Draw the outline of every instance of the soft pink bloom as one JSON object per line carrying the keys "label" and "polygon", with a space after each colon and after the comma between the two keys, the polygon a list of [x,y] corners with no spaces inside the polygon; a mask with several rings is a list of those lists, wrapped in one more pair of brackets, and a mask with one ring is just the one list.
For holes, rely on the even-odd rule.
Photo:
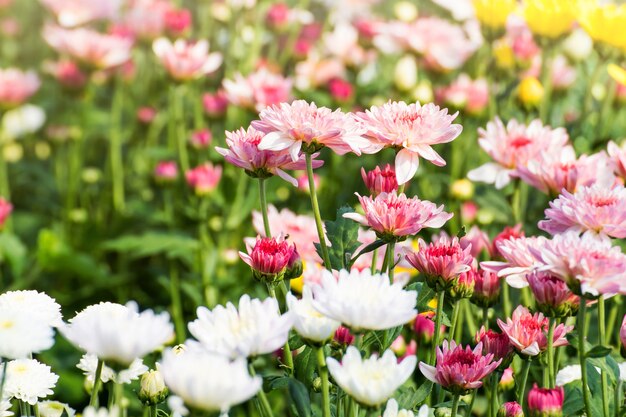
{"label": "soft pink bloom", "polygon": [[[562,55],[558,55],[549,63],[550,67],[550,72],[552,87],[556,90],[564,90],[571,86],[576,81],[576,70],[567,64],[567,59]],[[531,68],[523,74],[525,76],[535,77],[539,79],[540,75],[542,57],[538,55],[533,58]]]}
{"label": "soft pink bloom", "polygon": [[245,77],[238,73],[235,75],[233,80],[227,79],[223,79],[223,85],[226,96],[231,104],[238,106],[254,109],[260,111],[267,107],[290,101],[291,97],[292,83],[291,79],[283,77],[282,75],[270,72],[267,68],[263,67]]}
{"label": "soft pink bloom", "polygon": [[329,81],[328,85],[328,89],[332,97],[337,101],[341,103],[349,101],[353,96],[354,92],[354,88],[351,83],[341,78],[334,78]]}
{"label": "soft pink bloom", "polygon": [[364,168],[361,168],[361,174],[366,187],[372,196],[376,196],[382,193],[392,193],[398,190],[398,185],[395,172],[391,165],[387,164],[382,170],[379,165],[373,170],[366,172]]}
{"label": "soft pink bloom", "polygon": [[478,208],[477,204],[471,201],[466,201],[461,204],[460,212],[462,221],[464,223],[473,223],[476,218],[478,212]]}
{"label": "soft pink bloom", "polygon": [[170,182],[176,180],[178,176],[178,167],[176,161],[163,161],[159,162],[155,168],[154,174],[156,179],[160,181],[166,182]]}
{"label": "soft pink bloom", "polygon": [[66,27],[76,27],[95,20],[107,20],[116,17],[122,4],[122,0],[110,0],[106,1],[98,0],[40,0],[42,4],[52,12],[56,17],[60,25]]}
{"label": "soft pink bloom", "polygon": [[494,362],[494,355],[490,354],[482,355],[483,348],[482,343],[478,343],[473,351],[469,345],[464,349],[462,345],[458,345],[453,341],[449,342],[444,339],[442,347],[437,348],[436,361],[436,366],[430,366],[423,362],[420,362],[419,369],[426,378],[456,395],[461,394],[465,394],[474,389],[480,388],[483,385],[481,380],[495,370],[501,364],[502,358]]}
{"label": "soft pink bloom", "polygon": [[202,98],[203,102],[203,106],[205,111],[209,116],[214,117],[219,117],[225,114],[226,110],[228,106],[228,100],[224,91],[220,89],[217,93],[213,94],[209,93],[205,93]]}
{"label": "soft pink bloom", "polygon": [[5,37],[9,38],[13,38],[20,34],[22,27],[19,20],[12,17],[7,17],[0,19],[0,31]]}
{"label": "soft pink bloom", "polygon": [[622,345],[622,349],[625,350],[626,350],[626,314],[623,319],[622,324],[620,330],[620,338]]}
{"label": "soft pink bloom", "polygon": [[491,261],[481,262],[480,265],[483,269],[496,272],[501,277],[506,277],[507,284],[515,288],[522,288],[527,286],[526,274],[532,271],[539,263],[529,248],[540,246],[546,239],[543,237],[521,237],[498,241],[496,246],[498,253],[505,261]]}
{"label": "soft pink bloom", "polygon": [[585,232],[582,236],[575,232],[567,232],[553,236],[550,240],[544,240],[528,248],[537,261],[539,270],[546,271],[564,281],[575,294],[597,296],[601,294],[610,295],[619,293],[626,294],[626,257],[617,246],[612,246],[612,242],[608,237],[590,232]]}
{"label": "soft pink bloom", "polygon": [[40,79],[34,71],[29,71],[25,72],[15,68],[10,68],[6,69],[0,69],[0,104],[4,107],[14,107],[23,103],[34,94],[39,88],[41,84]]}
{"label": "soft pink bloom", "polygon": [[501,287],[500,278],[495,272],[482,269],[473,272],[475,281],[474,290],[471,301],[479,306],[485,307],[489,307],[493,305],[498,301]]}
{"label": "soft pink bloom", "polygon": [[580,302],[580,298],[572,293],[565,282],[547,273],[538,271],[534,271],[526,276],[530,288],[533,294],[538,310],[550,317],[562,317],[572,315],[577,311]]}
{"label": "soft pink bloom", "polygon": [[343,346],[351,345],[352,344],[354,340],[354,336],[351,334],[349,329],[345,327],[341,326],[339,326],[339,327],[335,332],[333,339],[333,341]]}
{"label": "soft pink bloom", "polygon": [[187,9],[180,9],[178,10],[172,9],[165,12],[164,21],[166,29],[171,35],[176,36],[180,36],[184,34],[190,28],[192,24],[192,19],[191,12]]}
{"label": "soft pink bloom", "polygon": [[465,248],[467,246],[471,245],[471,253],[473,257],[479,257],[483,250],[490,250],[492,244],[487,233],[481,230],[478,226],[474,225],[469,230],[465,235],[460,238],[461,247]]}
{"label": "soft pink bloom", "polygon": [[218,52],[209,53],[209,43],[205,40],[195,42],[191,42],[181,39],[177,39],[173,44],[168,38],[159,38],[154,41],[153,46],[153,50],[159,60],[172,78],[178,81],[184,81],[198,78],[205,75],[216,71],[222,63],[222,55]]}
{"label": "soft pink bloom", "polygon": [[157,115],[157,111],[154,107],[145,106],[138,109],[136,114],[139,121],[144,124],[148,124],[152,122],[156,116]]}
{"label": "soft pink bloom", "polygon": [[323,49],[327,54],[340,60],[347,66],[356,67],[362,67],[368,62],[375,58],[375,51],[365,49],[359,44],[358,31],[352,24],[345,22],[337,22],[332,30],[323,33]]}
{"label": "soft pink bloom", "polygon": [[520,223],[513,226],[505,226],[494,238],[491,244],[490,253],[493,257],[500,258],[504,257],[500,252],[498,246],[500,242],[521,237],[525,237],[525,234],[522,228],[522,224]]}
{"label": "soft pink bloom", "polygon": [[569,139],[566,130],[562,128],[552,129],[548,126],[544,126],[540,120],[536,119],[527,126],[513,119],[505,126],[500,119],[496,117],[495,121],[489,122],[486,129],[479,128],[479,145],[494,160],[468,172],[468,178],[472,180],[495,184],[496,188],[500,189],[507,185],[519,166],[526,166],[528,162],[538,157],[543,153],[552,153],[559,152],[567,143]]}
{"label": "soft pink bloom", "polygon": [[212,135],[211,130],[207,129],[201,129],[191,133],[190,142],[192,146],[196,149],[206,149],[211,143],[213,138]]}
{"label": "soft pink bloom", "polygon": [[330,79],[341,78],[345,78],[346,69],[342,61],[336,58],[322,58],[317,55],[319,54],[309,53],[306,60],[297,63],[295,69],[295,86],[300,90],[305,91],[329,84]]}
{"label": "soft pink bloom", "polygon": [[[247,131],[242,128],[234,132],[226,132],[226,142],[229,149],[218,147],[215,148],[217,152],[224,156],[227,162],[244,169],[256,177],[261,178],[266,178],[273,175],[277,175],[297,187],[297,182],[295,178],[286,173],[283,169],[300,170],[306,168],[306,164],[304,159],[304,155],[300,154],[298,159],[294,162],[287,151],[260,150],[259,145],[264,137],[263,133],[258,131],[253,127],[249,127]],[[313,167],[316,168],[323,165],[323,161],[313,160]]]}
{"label": "soft pink bloom", "polygon": [[129,0],[129,7],[125,12],[123,18],[123,22],[127,27],[131,28],[136,37],[145,40],[152,40],[162,35],[165,31],[166,19],[166,15],[173,7],[172,3],[168,0]]}
{"label": "soft pink bloom", "polygon": [[414,197],[410,199],[403,193],[399,195],[393,192],[391,193],[382,193],[375,197],[361,196],[357,194],[366,216],[355,213],[346,213],[344,217],[352,219],[370,227],[375,231],[379,238],[395,241],[417,233],[424,227],[439,228],[454,215],[443,211],[443,205],[437,207],[434,203]]}
{"label": "soft pink bloom", "polygon": [[509,390],[513,388],[515,384],[515,381],[513,369],[511,367],[507,367],[504,371],[500,380],[498,384],[499,388],[500,389],[504,391],[505,390]]}
{"label": "soft pink bloom", "polygon": [[87,75],[83,72],[78,64],[73,61],[67,60],[63,60],[53,63],[49,63],[45,65],[45,69],[64,87],[70,90],[80,90],[85,86],[88,80]]}
{"label": "soft pink bloom", "polygon": [[611,159],[611,163],[613,167],[614,172],[622,178],[626,180],[626,141],[622,142],[622,145],[617,145],[614,141],[610,141],[607,146],[607,152]]}
{"label": "soft pink bloom", "polygon": [[255,278],[264,281],[274,281],[278,279],[282,279],[287,270],[299,257],[295,244],[291,244],[286,241],[282,234],[278,237],[272,238],[262,237],[257,237],[254,247],[248,249],[248,253],[238,252],[241,259],[252,268]]}
{"label": "soft pink bloom", "polygon": [[[297,188],[301,191],[305,193],[310,193],[310,187],[307,173],[303,173],[296,178],[297,184]],[[317,191],[321,185],[322,178],[318,174],[314,173],[313,176],[313,181]]]}
{"label": "soft pink bloom", "polygon": [[527,65],[536,57],[541,53],[541,50],[535,41],[532,33],[523,18],[513,15],[507,20],[506,35],[506,39],[510,45],[516,58]]}
{"label": "soft pink bloom", "polygon": [[533,388],[529,391],[527,400],[528,404],[529,417],[544,417],[561,416],[565,396],[563,387],[557,387],[552,389],[546,388],[539,388],[535,382]]}
{"label": "soft pink bloom", "polygon": [[483,112],[487,106],[489,101],[489,89],[486,79],[482,79],[472,80],[467,74],[463,73],[447,87],[443,87],[438,90],[436,94],[440,101],[451,107],[462,110],[470,114],[479,114]]}
{"label": "soft pink bloom", "polygon": [[[435,325],[434,319],[435,313],[431,311],[417,314],[413,325],[413,329],[419,341],[426,343],[430,343],[434,335]],[[442,325],[440,329],[442,335],[445,330],[445,326]]]}
{"label": "soft pink bloom", "polygon": [[1,230],[4,226],[13,209],[13,208],[12,204],[2,197],[0,197],[0,228]]}
{"label": "soft pink bloom", "polygon": [[517,402],[513,401],[514,402],[507,402],[502,405],[499,410],[497,417],[524,417],[523,407]]}
{"label": "soft pink bloom", "polygon": [[306,152],[316,151],[323,147],[328,147],[336,153],[342,155],[351,151],[358,155],[362,153],[373,153],[380,149],[372,145],[370,141],[364,138],[365,129],[358,124],[350,115],[338,110],[333,111],[325,107],[318,107],[313,103],[309,103],[303,100],[297,100],[290,104],[284,103],[268,107],[260,112],[260,120],[252,121],[252,127],[266,134],[259,145],[259,149],[278,151],[288,149],[293,161],[297,161],[300,156],[300,151],[304,147]]}
{"label": "soft pink bloom", "polygon": [[475,281],[476,273],[473,269],[468,270],[470,271],[462,272],[458,277],[458,278],[449,289],[449,294],[453,300],[458,300],[464,298],[470,298],[473,294],[475,285]]}
{"label": "soft pink bloom", "polygon": [[564,190],[558,198],[550,203],[550,207],[544,211],[547,219],[539,222],[539,228],[551,234],[555,234],[570,231],[581,233],[588,230],[615,238],[626,238],[626,212],[624,208],[626,204],[626,188],[619,186],[610,188],[600,184],[589,187],[581,187],[574,194]]}
{"label": "soft pink bloom", "polygon": [[474,260],[470,253],[471,247],[462,248],[457,237],[451,239],[444,235],[428,244],[421,239],[418,240],[419,244],[419,248],[418,252],[413,252],[407,251],[406,260],[421,273],[425,275],[427,283],[438,291],[449,288],[453,285],[461,273],[469,271],[472,267]]}
{"label": "soft pink bloom", "polygon": [[438,166],[443,166],[447,163],[432,147],[432,145],[450,142],[460,135],[463,126],[456,124],[452,124],[458,113],[449,116],[447,109],[442,109],[431,103],[422,106],[418,103],[393,102],[389,102],[381,106],[373,106],[368,110],[356,114],[356,118],[367,128],[367,135],[371,140],[373,145],[379,147],[403,148],[396,154],[395,167],[398,184],[403,184],[409,181],[415,174],[419,165],[419,156]]}
{"label": "soft pink bloom", "polygon": [[[531,314],[528,309],[520,305],[515,310],[512,315],[512,318],[508,318],[506,323],[499,319],[497,321],[500,328],[509,338],[511,343],[520,354],[528,356],[536,356],[547,349],[548,342],[547,337],[549,329],[549,319],[541,313]],[[566,334],[570,332],[575,327],[561,324],[554,329],[553,344],[554,347],[567,345]]]}
{"label": "soft pink bloom", "polygon": [[192,187],[197,195],[206,195],[213,191],[219,183],[222,173],[222,166],[215,166],[210,163],[206,163],[190,170],[185,173],[187,182],[190,187]]}
{"label": "soft pink bloom", "polygon": [[493,358],[496,360],[501,359],[503,363],[500,365],[507,366],[511,363],[513,352],[513,347],[507,335],[503,333],[499,333],[482,326],[475,336],[476,343],[482,343],[484,354],[493,354]]}
{"label": "soft pink bloom", "polygon": [[289,19],[289,14],[290,10],[288,5],[285,3],[276,3],[270,5],[266,15],[266,22],[269,27],[274,28],[282,28],[288,23]]}
{"label": "soft pink bloom", "polygon": [[59,53],[68,55],[72,58],[90,66],[100,69],[106,69],[119,66],[130,60],[133,43],[131,39],[114,35],[103,34],[90,29],[82,28],[70,30],[60,28],[55,26],[48,25],[44,27],[43,36],[46,42]]}

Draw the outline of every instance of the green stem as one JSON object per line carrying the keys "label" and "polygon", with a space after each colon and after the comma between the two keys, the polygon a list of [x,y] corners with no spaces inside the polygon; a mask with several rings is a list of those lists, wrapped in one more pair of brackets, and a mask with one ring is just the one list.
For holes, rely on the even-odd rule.
{"label": "green stem", "polygon": [[588,79],[589,81],[587,85],[581,116],[581,124],[585,122],[588,118],[591,113],[593,101],[593,93],[592,95],[593,88],[601,74],[604,67],[602,60],[598,60],[593,71],[591,75]]}
{"label": "green stem", "polygon": [[259,183],[260,201],[263,221],[265,236],[269,238],[272,236],[271,233],[269,222],[267,203],[265,180],[264,178],[259,178]]}
{"label": "green stem", "polygon": [[92,389],[91,395],[90,397],[89,406],[94,407],[98,407],[98,392],[101,386],[101,376],[104,363],[101,359],[98,359],[94,380],[94,385]]}
{"label": "green stem", "polygon": [[552,47],[546,47],[544,55],[542,58],[541,71],[540,75],[541,77],[541,81],[544,91],[540,105],[540,118],[544,123],[549,124],[549,112],[551,103],[552,87],[551,67],[550,64],[552,60]]}
{"label": "green stem", "polygon": [[357,402],[352,398],[350,398],[349,412],[348,415],[350,417],[358,417],[359,415],[359,408]]}
{"label": "green stem", "polygon": [[504,317],[510,317],[511,315],[511,308],[510,293],[509,286],[506,282],[505,279],[503,283],[502,281],[502,297],[503,309]]}
{"label": "green stem", "polygon": [[525,401],[525,394],[527,381],[530,368],[532,359],[529,357],[523,360],[523,365],[521,373],[520,385],[517,393],[517,397],[518,403],[524,407]]}
{"label": "green stem", "polygon": [[451,412],[450,416],[452,417],[456,417],[457,416],[460,399],[460,395],[457,394],[453,396],[453,400]]}
{"label": "green stem", "polygon": [[[8,165],[5,159],[4,152],[4,145],[0,143],[0,196],[9,201],[11,197],[9,177],[8,169]],[[12,221],[11,217],[8,217],[4,225],[4,230],[11,233],[12,227]]]}
{"label": "green stem", "polygon": [[114,395],[115,397],[114,406],[117,410],[118,411],[117,416],[124,416],[123,403],[124,395],[123,384],[119,383],[114,383]]}
{"label": "green stem", "polygon": [[548,388],[555,388],[555,379],[554,356],[554,352],[553,341],[556,322],[554,318],[549,318],[549,329],[547,341],[548,345],[547,344],[548,364],[547,371],[549,384]]}
{"label": "green stem", "polygon": [[175,145],[177,149],[181,167],[183,173],[187,172],[190,168],[189,159],[187,151],[187,141],[184,117],[184,111],[183,107],[184,103],[184,93],[183,86],[172,85],[172,91],[170,97],[170,109],[169,120],[170,124],[169,129],[169,134],[174,136],[169,138],[170,146]]}
{"label": "green stem", "polygon": [[185,323],[183,317],[180,287],[180,281],[177,268],[176,267],[173,260],[169,260],[169,275],[172,316],[174,323],[177,343],[183,343],[186,338]]}
{"label": "green stem", "polygon": [[498,389],[499,375],[496,370],[491,377],[491,384],[490,389],[491,393],[490,404],[490,411],[488,415],[491,417],[496,417],[498,410]]}
{"label": "green stem", "polygon": [[385,256],[386,260],[387,271],[389,276],[390,281],[393,285],[394,279],[394,273],[395,267],[394,263],[395,259],[394,252],[395,254],[395,243],[390,241],[387,245]]}
{"label": "green stem", "polygon": [[614,396],[614,415],[615,417],[619,417],[620,415],[620,410],[621,406],[623,403],[622,397],[623,391],[623,387],[622,389],[623,382],[618,378],[617,384]]}
{"label": "green stem", "polygon": [[4,362],[2,358],[0,358],[0,362],[2,362],[2,375],[0,379],[0,399],[4,398],[3,397],[4,386],[6,381],[6,377],[8,362],[5,358]]}
{"label": "green stem", "polygon": [[322,257],[325,266],[330,272],[332,268],[325,238],[317,196],[313,173],[312,161],[312,157],[310,153],[306,153],[305,155],[310,194],[311,202],[317,229]]}
{"label": "green stem", "polygon": [[[290,375],[293,371],[294,367],[292,353],[290,347],[288,339],[285,343],[283,348],[284,352],[285,367],[287,368],[287,371]],[[272,284],[268,284],[267,286],[269,294],[271,297],[277,300],[275,286]],[[280,312],[280,306],[279,308],[279,314]]]}
{"label": "green stem", "polygon": [[123,212],[125,209],[124,171],[122,153],[122,131],[121,126],[123,107],[123,99],[124,93],[121,87],[121,80],[117,79],[115,84],[112,102],[111,113],[110,148],[109,146],[110,156],[110,165],[113,191],[113,203],[114,209],[118,212]]}
{"label": "green stem", "polygon": [[155,405],[150,405],[149,410],[149,416],[152,417],[157,417],[157,406]]}
{"label": "green stem", "polygon": [[376,273],[377,269],[378,253],[378,249],[375,249],[373,252],[372,262],[370,270],[372,274]]}
{"label": "green stem", "polygon": [[456,330],[459,314],[459,308],[460,300],[456,300],[453,305],[452,320],[450,330],[448,334],[448,342],[455,340],[455,336]]}
{"label": "green stem", "polygon": [[586,326],[586,299],[581,297],[578,315],[579,336],[578,341],[578,354],[581,367],[582,387],[585,411],[587,416],[592,416],[591,409],[591,404],[589,388],[587,378],[588,380],[587,371],[587,364],[585,352],[585,340],[587,331]]}
{"label": "green stem", "polygon": [[[605,312],[605,301],[602,295],[598,299],[598,310],[599,332],[599,341],[600,345],[606,345]],[[602,393],[603,411],[604,417],[609,417],[609,407],[608,384],[607,375],[605,371],[601,369],[601,385]]]}
{"label": "green stem", "polygon": [[318,369],[322,382],[322,389],[323,411],[323,417],[331,417],[330,403],[329,384],[329,378],[328,369],[326,365],[324,350],[323,346],[317,348],[317,355]]}
{"label": "green stem", "polygon": [[[260,389],[257,394],[257,398],[259,403],[261,414],[263,416],[273,417],[273,412],[270,405],[266,395],[263,389]],[[255,376],[256,374],[254,367],[251,362],[249,365],[249,371],[252,376]]]}
{"label": "green stem", "polygon": [[489,320],[488,316],[489,312],[489,308],[487,307],[483,307],[482,311],[483,319],[483,326],[485,327],[485,331],[489,329]]}
{"label": "green stem", "polygon": [[436,360],[436,349],[439,345],[439,341],[440,337],[443,307],[445,298],[445,291],[440,291],[438,294],[437,311],[436,309],[435,324],[434,335],[432,341],[431,353],[429,361],[429,365],[435,366]]}

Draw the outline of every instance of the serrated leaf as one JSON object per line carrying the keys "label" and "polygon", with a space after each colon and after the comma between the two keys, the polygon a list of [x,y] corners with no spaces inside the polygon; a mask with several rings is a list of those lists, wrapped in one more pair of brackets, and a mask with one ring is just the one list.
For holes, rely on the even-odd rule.
{"label": "serrated leaf", "polygon": [[301,352],[295,356],[294,361],[294,376],[299,380],[305,382],[308,386],[312,385],[312,384],[317,367],[317,359],[315,353],[312,348],[307,347]]}
{"label": "serrated leaf", "polygon": [[598,346],[593,346],[590,350],[586,352],[585,356],[588,358],[599,358],[604,357],[611,353],[612,349],[612,348],[607,346],[597,345]]}
{"label": "serrated leaf", "polygon": [[563,415],[568,416],[572,415],[576,415],[584,408],[584,403],[581,389],[572,385],[573,384],[568,384],[564,386],[565,394],[565,399],[563,405]]}
{"label": "serrated leaf", "polygon": [[298,416],[301,417],[311,417],[311,406],[309,394],[307,389],[305,385],[301,382],[293,378],[288,378],[288,388],[289,394],[294,406]]}
{"label": "serrated leaf", "polygon": [[412,387],[403,389],[401,388],[396,395],[395,398],[398,403],[400,409],[405,409],[410,410],[414,409],[418,406],[421,405],[430,394],[430,393],[434,384],[430,381],[426,381],[416,389]]}
{"label": "serrated leaf", "polygon": [[433,311],[428,305],[436,296],[435,292],[431,288],[426,285],[422,285],[421,289],[418,293],[417,302],[417,308],[418,312],[429,311]]}
{"label": "serrated leaf", "polygon": [[[355,252],[361,244],[358,241],[358,235],[359,225],[352,220],[344,218],[343,215],[353,211],[350,207],[345,206],[338,209],[335,221],[325,221],[326,235],[331,245],[328,248],[330,262],[334,269],[346,269],[346,254],[351,254]],[[321,256],[319,245],[316,247]]]}

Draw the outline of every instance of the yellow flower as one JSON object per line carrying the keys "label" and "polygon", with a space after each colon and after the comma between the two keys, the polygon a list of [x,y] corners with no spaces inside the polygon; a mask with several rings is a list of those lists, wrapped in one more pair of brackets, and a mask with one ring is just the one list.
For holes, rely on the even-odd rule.
{"label": "yellow flower", "polygon": [[544,89],[542,85],[538,79],[534,77],[525,77],[520,83],[518,89],[518,96],[522,103],[527,106],[531,107],[539,105],[542,99],[544,93]]}
{"label": "yellow flower", "polygon": [[510,69],[514,67],[515,63],[515,57],[513,51],[511,47],[507,42],[503,41],[496,41],[494,45],[493,51],[496,64],[499,68],[506,69]]}
{"label": "yellow flower", "polygon": [[494,29],[499,29],[504,28],[508,17],[516,7],[516,0],[473,0],[473,3],[476,17],[483,26]]}
{"label": "yellow flower", "polygon": [[554,39],[570,32],[575,19],[576,9],[574,0],[525,0],[524,5],[524,17],[531,31],[536,35],[547,38]]}
{"label": "yellow flower", "polygon": [[595,0],[581,0],[579,4],[578,13],[578,21],[583,28],[595,42],[605,43],[610,46],[618,48],[626,48],[626,6],[622,5],[618,6],[614,4],[599,5]]}
{"label": "yellow flower", "polygon": [[626,86],[626,69],[620,67],[614,64],[609,64],[607,68],[607,70],[609,74],[618,84]]}

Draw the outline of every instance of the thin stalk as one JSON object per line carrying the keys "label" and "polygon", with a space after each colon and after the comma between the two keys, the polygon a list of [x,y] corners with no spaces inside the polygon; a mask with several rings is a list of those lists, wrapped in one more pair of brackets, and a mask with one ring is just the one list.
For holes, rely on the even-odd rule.
{"label": "thin stalk", "polygon": [[111,119],[110,142],[109,150],[110,152],[110,165],[113,191],[113,205],[116,212],[123,212],[125,208],[124,173],[124,168],[122,154],[122,130],[121,126],[123,107],[123,99],[124,93],[121,87],[121,80],[118,78],[115,83],[111,108]]}
{"label": "thin stalk", "polygon": [[311,202],[316,224],[316,226],[319,238],[322,257],[325,266],[330,272],[332,268],[324,234],[324,231],[321,218],[314,179],[312,163],[312,157],[310,153],[306,153],[305,155],[310,194]]}
{"label": "thin stalk", "polygon": [[[284,355],[285,365],[289,374],[293,371],[294,367],[292,353],[289,344],[288,339],[283,347]],[[277,299],[276,295],[275,286],[269,283],[267,286],[269,294],[272,298]],[[279,308],[279,314],[280,312],[280,306]]]}
{"label": "thin stalk", "polygon": [[259,177],[259,188],[261,209],[262,213],[263,221],[265,236],[269,238],[271,237],[271,233],[268,214],[267,203],[266,190],[265,183],[265,179]]}
{"label": "thin stalk", "polygon": [[518,403],[524,407],[525,401],[525,394],[527,381],[532,359],[530,357],[523,360],[523,365],[521,373],[520,386],[517,393],[517,397]]}
{"label": "thin stalk", "polygon": [[483,307],[482,311],[483,321],[483,326],[485,327],[485,331],[489,329],[489,317],[488,319],[489,308],[487,307]]}
{"label": "thin stalk", "polygon": [[[260,389],[257,394],[258,405],[262,416],[273,417],[273,413],[270,405],[266,395],[263,389]],[[249,371],[252,376],[257,375],[253,366],[251,362],[249,365]]]}
{"label": "thin stalk", "polygon": [[190,167],[187,149],[187,142],[184,118],[184,93],[183,86],[178,86],[174,85],[171,87],[173,90],[170,99],[171,99],[170,106],[169,123],[170,121],[169,133],[174,135],[174,137],[170,139],[170,144],[176,144],[180,162],[183,173],[188,171]]}
{"label": "thin stalk", "polygon": [[[602,295],[598,299],[597,305],[598,305],[599,336],[599,341],[600,345],[606,345],[605,317],[605,301]],[[601,383],[602,395],[603,411],[604,417],[609,417],[609,407],[608,384],[607,375],[605,371],[601,369]]]}
{"label": "thin stalk", "polygon": [[585,298],[581,298],[578,314],[579,337],[578,344],[578,354],[581,367],[582,387],[585,412],[587,416],[593,415],[591,412],[591,404],[587,372],[587,363],[585,355],[585,346],[584,344],[587,332],[586,325],[586,311],[587,307]]}
{"label": "thin stalk", "polygon": [[496,417],[498,410],[499,405],[498,404],[498,385],[499,375],[496,370],[491,377],[491,384],[490,389],[491,393],[490,404],[490,411],[488,415],[491,417]]}
{"label": "thin stalk", "polygon": [[429,365],[435,365],[436,359],[436,349],[439,345],[442,316],[443,308],[445,297],[445,291],[440,291],[438,294],[437,311],[436,309],[435,324],[434,335],[432,340],[431,355],[429,361]]}
{"label": "thin stalk", "polygon": [[455,336],[457,324],[459,316],[459,308],[460,300],[456,300],[458,301],[454,302],[453,308],[451,325],[450,330],[448,334],[448,342],[450,342],[455,339]]}
{"label": "thin stalk", "polygon": [[149,410],[149,416],[152,417],[157,417],[157,406],[155,405],[150,405]]}
{"label": "thin stalk", "polygon": [[615,417],[619,417],[620,415],[620,408],[623,403],[622,394],[623,394],[623,390],[622,386],[623,382],[619,379],[618,379],[616,388],[614,396],[614,415]]}
{"label": "thin stalk", "polygon": [[387,244],[386,253],[385,252],[387,270],[391,284],[392,283],[394,282],[394,272],[395,268],[394,261],[395,261],[394,250],[395,245],[394,242],[391,242]]}
{"label": "thin stalk", "polygon": [[554,352],[553,341],[556,322],[554,318],[549,318],[549,329],[547,342],[548,344],[547,348],[548,360],[547,375],[548,373],[548,388],[555,388],[555,379],[554,356]]}
{"label": "thin stalk", "polygon": [[359,415],[359,408],[357,402],[352,397],[350,400],[349,412],[348,415],[350,417],[358,417]]}
{"label": "thin stalk", "polygon": [[[8,362],[6,359],[2,364],[2,375],[0,379],[0,399],[3,398],[3,392],[6,379],[6,377]],[[2,361],[2,358],[0,358],[0,361]]]}
{"label": "thin stalk", "polygon": [[469,299],[465,299],[464,314],[462,317],[466,320],[466,325],[468,330],[468,334],[475,335],[478,329],[476,324],[474,320],[474,317]]}
{"label": "thin stalk", "polygon": [[180,281],[177,269],[173,261],[169,260],[169,275],[172,316],[174,323],[177,343],[183,343],[186,338],[185,324],[183,316],[180,287]]}
{"label": "thin stalk", "polygon": [[593,103],[593,96],[592,92],[593,88],[601,74],[604,67],[602,60],[598,60],[593,71],[591,75],[588,79],[589,81],[587,85],[585,97],[583,103],[583,107],[581,115],[581,123],[583,123],[589,116],[591,112],[591,108]]}
{"label": "thin stalk", "polygon": [[[9,179],[8,166],[4,156],[4,145],[0,144],[0,197],[10,200],[11,196]],[[4,230],[11,233],[12,227],[12,220],[10,215],[6,221],[4,225]]]}
{"label": "thin stalk", "polygon": [[508,284],[505,281],[502,286],[502,301],[503,307],[504,317],[510,317],[511,315],[511,308],[510,293]]}
{"label": "thin stalk", "polygon": [[459,396],[458,394],[453,396],[453,400],[451,412],[451,417],[456,417],[457,415],[460,399],[460,394]]}
{"label": "thin stalk", "polygon": [[317,355],[318,369],[322,382],[322,387],[323,417],[331,417],[330,403],[329,382],[329,378],[328,369],[326,365],[324,350],[323,346],[317,348]]}
{"label": "thin stalk", "polygon": [[541,83],[544,90],[540,105],[540,119],[545,123],[549,123],[549,117],[550,101],[552,93],[552,89],[551,68],[550,64],[552,60],[552,47],[546,47],[544,55],[542,58],[541,70],[540,74],[541,78]]}
{"label": "thin stalk", "polygon": [[376,273],[377,267],[378,253],[378,249],[375,249],[373,252],[372,262],[371,267],[370,269],[372,274]]}
{"label": "thin stalk", "polygon": [[91,395],[90,397],[89,406],[94,407],[98,407],[98,392],[102,384],[101,379],[102,370],[105,362],[99,359],[98,360],[94,380],[94,385],[92,389]]}
{"label": "thin stalk", "polygon": [[118,411],[118,412],[117,416],[124,416],[123,404],[124,392],[123,388],[123,384],[119,383],[114,383],[114,396],[115,398],[113,407],[115,407]]}

